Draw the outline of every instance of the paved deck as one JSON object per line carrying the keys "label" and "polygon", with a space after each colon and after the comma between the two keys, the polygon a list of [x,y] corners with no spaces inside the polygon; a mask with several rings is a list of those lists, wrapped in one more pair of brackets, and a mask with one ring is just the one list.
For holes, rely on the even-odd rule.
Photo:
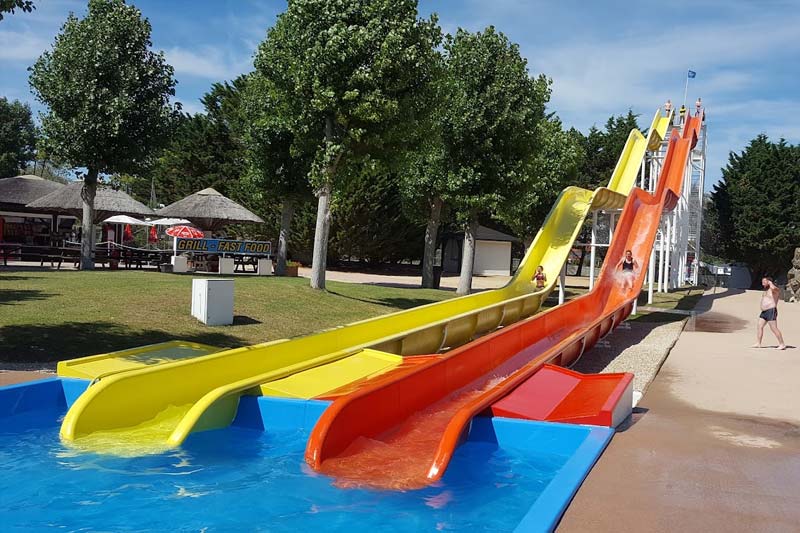
{"label": "paved deck", "polygon": [[[558,532],[616,531],[681,532],[703,531],[748,532],[795,532],[800,530],[800,351],[796,347],[800,342],[800,304],[779,304],[779,322],[788,346],[795,346],[785,351],[747,348],[754,342],[760,292],[752,291],[729,291],[715,294],[707,293],[697,306],[701,314],[691,318],[654,382],[650,385],[630,425],[617,433],[573,500],[558,528]],[[767,330],[764,339],[766,345],[777,345]]]}

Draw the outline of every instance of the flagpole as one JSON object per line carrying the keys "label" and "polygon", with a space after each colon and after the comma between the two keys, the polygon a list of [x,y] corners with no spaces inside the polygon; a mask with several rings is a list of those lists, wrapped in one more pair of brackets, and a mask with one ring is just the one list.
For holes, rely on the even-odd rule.
{"label": "flagpole", "polygon": [[685,107],[688,93],[688,84],[689,80],[688,69],[685,83],[685,89],[683,102],[683,106]]}

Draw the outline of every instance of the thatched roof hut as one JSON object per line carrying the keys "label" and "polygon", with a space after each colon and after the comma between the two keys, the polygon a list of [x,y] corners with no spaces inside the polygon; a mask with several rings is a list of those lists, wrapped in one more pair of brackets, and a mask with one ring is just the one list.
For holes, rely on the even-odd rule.
{"label": "thatched roof hut", "polygon": [[207,231],[217,230],[226,225],[234,223],[264,223],[262,219],[242,206],[222,195],[212,188],[207,188],[156,211],[159,215],[165,217],[175,217],[187,219],[201,229]]}
{"label": "thatched roof hut", "polygon": [[[132,198],[126,193],[98,184],[94,205],[95,209],[94,223],[97,224],[111,216],[119,214],[135,216],[153,216],[154,212],[148,207]],[[83,204],[81,196],[83,182],[74,182],[28,204],[27,208],[45,211],[65,213],[81,218],[82,214]]]}
{"label": "thatched roof hut", "polygon": [[20,176],[0,179],[0,209],[5,210],[14,211],[29,212],[30,210],[26,208],[28,204],[40,198],[63,188],[63,184],[32,175],[22,175]]}

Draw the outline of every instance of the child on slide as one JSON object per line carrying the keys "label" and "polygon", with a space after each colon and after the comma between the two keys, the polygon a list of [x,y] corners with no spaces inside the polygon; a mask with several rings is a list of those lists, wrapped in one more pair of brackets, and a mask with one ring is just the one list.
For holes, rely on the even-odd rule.
{"label": "child on slide", "polygon": [[536,284],[536,289],[544,289],[547,279],[546,275],[543,270],[543,266],[539,265],[537,268],[536,273],[534,277]]}
{"label": "child on slide", "polygon": [[631,250],[626,250],[625,255],[618,264],[617,267],[621,272],[623,288],[626,289],[633,289],[636,272],[638,271],[639,265],[637,261],[633,258]]}

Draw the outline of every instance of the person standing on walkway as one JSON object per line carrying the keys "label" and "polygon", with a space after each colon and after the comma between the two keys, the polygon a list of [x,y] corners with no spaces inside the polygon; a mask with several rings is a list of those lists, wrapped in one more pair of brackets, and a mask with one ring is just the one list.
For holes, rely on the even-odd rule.
{"label": "person standing on walkway", "polygon": [[762,342],[764,327],[768,324],[772,332],[779,342],[777,349],[785,351],[786,347],[782,334],[777,326],[777,319],[778,313],[777,306],[779,298],[780,290],[774,283],[773,279],[766,276],[762,278],[762,285],[764,289],[760,304],[761,308],[757,330],[757,343],[753,347],[758,348],[762,348]]}

